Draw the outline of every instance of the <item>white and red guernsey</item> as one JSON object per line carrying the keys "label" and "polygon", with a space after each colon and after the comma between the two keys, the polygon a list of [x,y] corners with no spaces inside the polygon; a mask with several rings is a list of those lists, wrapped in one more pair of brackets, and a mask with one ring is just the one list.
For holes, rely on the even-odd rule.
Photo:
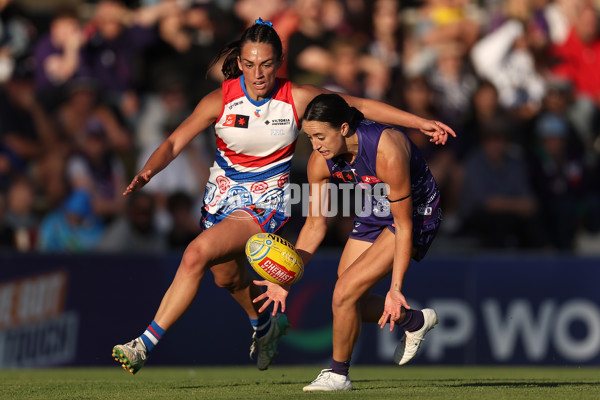
{"label": "white and red guernsey", "polygon": [[246,92],[243,75],[238,78],[227,80],[222,84],[223,94],[223,109],[215,124],[217,152],[216,159],[211,169],[204,197],[205,211],[214,215],[224,216],[236,209],[246,207],[253,204],[257,207],[285,212],[289,182],[289,173],[298,135],[299,120],[292,99],[290,81],[278,78],[271,97],[258,101],[253,100]]}

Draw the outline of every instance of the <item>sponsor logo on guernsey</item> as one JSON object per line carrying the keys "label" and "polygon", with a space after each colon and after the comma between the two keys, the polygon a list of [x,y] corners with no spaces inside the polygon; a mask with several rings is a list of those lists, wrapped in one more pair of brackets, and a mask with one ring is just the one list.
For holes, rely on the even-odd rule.
{"label": "sponsor logo on guernsey", "polygon": [[381,182],[380,179],[375,176],[371,176],[367,175],[366,176],[362,176],[361,178],[364,183],[377,183]]}
{"label": "sponsor logo on guernsey", "polygon": [[233,103],[228,106],[228,109],[231,110],[235,107],[239,105],[243,104],[243,100],[238,100],[240,101],[237,101]]}
{"label": "sponsor logo on guernsey", "polygon": [[358,181],[357,176],[354,169],[350,169],[352,170],[339,171],[332,174],[333,177],[340,179],[344,182],[350,182],[357,183]]}
{"label": "sponsor logo on guernsey", "polygon": [[260,111],[261,111],[260,109],[256,109],[254,113],[254,114],[256,117],[260,117]]}
{"label": "sponsor logo on guernsey", "polygon": [[270,125],[268,124],[272,124],[274,126],[279,126],[290,125],[291,123],[291,119],[287,118],[281,118],[279,119],[274,119],[265,121],[265,124]]}
{"label": "sponsor logo on guernsey", "polygon": [[249,116],[245,115],[235,114],[228,114],[224,123],[223,122],[223,126],[242,128],[248,128]]}
{"label": "sponsor logo on guernsey", "polygon": [[282,265],[278,263],[267,257],[259,262],[259,266],[266,272],[277,280],[285,284],[293,281],[296,275],[294,271],[289,270]]}

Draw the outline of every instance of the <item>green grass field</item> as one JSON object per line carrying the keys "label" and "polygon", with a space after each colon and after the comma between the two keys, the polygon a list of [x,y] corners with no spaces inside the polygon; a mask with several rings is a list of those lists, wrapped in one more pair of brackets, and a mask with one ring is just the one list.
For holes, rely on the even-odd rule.
{"label": "green grass field", "polygon": [[430,367],[408,366],[404,367],[356,366],[351,369],[351,376],[355,389],[351,392],[321,393],[302,393],[302,387],[317,376],[320,367],[312,366],[293,367],[287,366],[272,366],[269,370],[261,372],[252,367],[178,367],[174,368],[146,367],[134,377],[117,366],[113,368],[86,368],[19,370],[0,370],[0,399],[42,399],[47,400],[64,399],[145,399],[307,399],[336,398],[361,399],[511,399],[559,399],[563,400],[586,399],[600,399],[600,368],[578,368],[574,367],[554,368],[512,367]]}

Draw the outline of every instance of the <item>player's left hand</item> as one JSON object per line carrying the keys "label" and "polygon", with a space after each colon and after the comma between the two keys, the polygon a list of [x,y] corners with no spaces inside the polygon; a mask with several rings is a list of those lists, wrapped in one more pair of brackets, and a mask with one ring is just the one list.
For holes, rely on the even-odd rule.
{"label": "player's left hand", "polygon": [[396,321],[401,318],[402,306],[406,309],[410,309],[411,308],[408,304],[404,296],[400,291],[396,290],[389,290],[386,296],[385,300],[385,304],[383,313],[378,323],[382,329],[389,320],[390,326],[390,331],[393,331]]}
{"label": "player's left hand", "polygon": [[281,312],[285,312],[285,301],[289,292],[290,285],[281,285],[265,280],[254,280],[253,283],[258,286],[266,286],[267,290],[262,294],[253,299],[253,303],[256,303],[265,300],[258,313],[261,313],[268,308],[268,307],[273,302],[273,308],[272,315],[275,316],[279,308],[281,308]]}
{"label": "player's left hand", "polygon": [[422,133],[430,137],[430,142],[439,145],[444,145],[447,141],[449,135],[456,137],[456,133],[447,125],[439,121],[429,120],[424,120],[419,129]]}

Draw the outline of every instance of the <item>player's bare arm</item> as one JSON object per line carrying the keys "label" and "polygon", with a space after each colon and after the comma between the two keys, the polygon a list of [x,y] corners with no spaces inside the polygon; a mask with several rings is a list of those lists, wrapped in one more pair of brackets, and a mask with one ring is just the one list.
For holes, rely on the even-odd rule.
{"label": "player's bare arm", "polygon": [[354,107],[361,111],[367,119],[386,124],[402,126],[410,128],[418,129],[424,134],[430,137],[430,142],[440,145],[444,145],[447,141],[449,135],[456,137],[455,132],[443,122],[425,119],[378,101],[370,99],[361,98],[342,93],[333,92],[323,88],[311,85],[303,85],[293,84],[292,89],[295,104],[298,115],[303,115],[306,107],[311,100],[318,95],[324,93],[335,93],[344,98],[349,105]]}
{"label": "player's bare arm", "polygon": [[411,309],[402,293],[402,284],[410,261],[412,249],[412,206],[410,172],[410,145],[406,137],[393,129],[388,129],[382,134],[378,149],[376,169],[378,177],[388,185],[388,198],[390,202],[390,210],[394,218],[395,230],[394,261],[390,289],[386,296],[384,311],[379,322],[382,328],[389,321],[391,330],[393,330],[395,321],[401,318],[402,308]]}
{"label": "player's bare arm", "polygon": [[[321,205],[328,202],[327,193],[324,189],[325,184],[329,182],[329,171],[324,158],[316,151],[311,154],[307,168],[307,174],[311,192],[309,206],[308,215],[302,228],[295,246],[298,253],[301,257],[305,266],[308,262],[323,240],[327,231],[326,218],[321,212]],[[257,285],[266,287],[266,291],[252,301],[255,303],[265,300],[258,312],[262,312],[273,302],[273,316],[277,313],[279,307],[283,313],[285,310],[285,301],[289,292],[290,285],[281,285],[264,280],[256,280],[253,282]],[[320,199],[317,203],[316,199]]]}
{"label": "player's bare arm", "polygon": [[222,104],[222,89],[217,89],[206,96],[200,101],[191,115],[187,117],[151,155],[144,166],[127,187],[123,195],[127,195],[139,189],[149,182],[151,178],[167,166],[189,143],[198,134],[203,131],[215,121],[221,112]]}
{"label": "player's bare arm", "polygon": [[302,258],[305,265],[307,264],[312,256],[320,245],[324,238],[327,230],[326,218],[322,213],[323,207],[327,207],[329,200],[325,186],[330,180],[330,174],[325,160],[317,151],[313,151],[310,157],[307,168],[307,176],[310,187],[310,200],[309,204],[308,215],[300,232],[296,245],[296,249]]}

